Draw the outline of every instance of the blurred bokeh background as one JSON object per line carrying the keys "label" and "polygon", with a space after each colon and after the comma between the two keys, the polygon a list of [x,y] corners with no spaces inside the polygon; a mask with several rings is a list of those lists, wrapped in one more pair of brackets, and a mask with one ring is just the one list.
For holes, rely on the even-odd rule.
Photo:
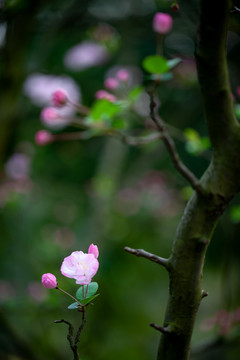
{"label": "blurred bokeh background", "polygon": [[[39,147],[34,142],[35,133],[44,127],[39,118],[40,112],[48,97],[52,82],[70,87],[75,99],[90,107],[96,91],[103,88],[104,78],[121,67],[130,71],[137,84],[143,83],[145,74],[140,66],[144,57],[156,52],[156,35],[152,30],[152,18],[156,11],[170,12],[174,19],[173,29],[163,40],[163,54],[168,58],[179,56],[184,60],[174,69],[174,78],[160,86],[158,91],[160,116],[167,122],[183,161],[199,178],[207,167],[211,157],[194,60],[194,52],[199,11],[198,1],[180,2],[180,12],[171,12],[171,1],[135,0],[85,0],[81,1],[45,0],[0,0],[0,360],[38,360],[71,359],[72,355],[66,338],[67,328],[64,324],[54,324],[54,320],[63,318],[78,325],[80,321],[74,311],[66,310],[71,301],[55,290],[46,290],[41,284],[41,274],[53,272],[59,280],[59,286],[72,293],[78,288],[74,281],[63,277],[59,271],[64,257],[76,250],[86,251],[91,243],[98,244],[100,268],[94,280],[98,282],[101,295],[87,311],[87,324],[81,337],[80,352],[81,360],[120,359],[155,359],[160,335],[149,326],[149,322],[162,323],[168,295],[168,277],[166,272],[155,264],[123,252],[124,246],[144,249],[164,257],[169,256],[177,225],[191,191],[184,179],[176,172],[161,141],[139,147],[131,147],[114,138],[95,137],[87,141],[62,141]],[[240,210],[237,197],[219,223],[208,251],[204,273],[203,286],[210,294],[201,304],[193,337],[193,359],[238,359],[240,354],[239,339],[240,308],[239,253]],[[228,49],[232,88],[237,113],[239,97],[239,34],[231,32],[229,36]],[[148,108],[144,99],[137,104],[137,118],[130,119],[135,127],[147,127]]]}

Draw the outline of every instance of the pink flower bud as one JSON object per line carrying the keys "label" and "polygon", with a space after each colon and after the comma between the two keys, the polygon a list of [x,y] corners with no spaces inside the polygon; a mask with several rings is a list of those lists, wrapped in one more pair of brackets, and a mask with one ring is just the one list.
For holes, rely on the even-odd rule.
{"label": "pink flower bud", "polygon": [[48,289],[52,289],[56,288],[58,284],[57,285],[57,281],[55,275],[54,275],[50,273],[46,273],[42,275],[42,280],[41,280],[44,287]]}
{"label": "pink flower bud", "polygon": [[41,112],[40,117],[42,121],[47,122],[58,119],[59,118],[59,114],[57,110],[55,108],[51,107],[48,107],[44,108]]}
{"label": "pink flower bud", "polygon": [[128,71],[124,69],[120,69],[117,73],[116,75],[119,80],[124,82],[129,80],[129,73]]}
{"label": "pink flower bud", "polygon": [[57,90],[52,94],[52,105],[57,107],[61,107],[65,105],[66,104],[68,99],[67,95],[65,91],[61,89]]}
{"label": "pink flower bud", "polygon": [[172,21],[173,23],[172,17],[168,14],[167,14],[159,12],[157,13],[156,13],[153,19],[153,27],[154,31],[160,34],[165,34],[169,32],[171,30],[172,26]]}
{"label": "pink flower bud", "polygon": [[35,135],[35,141],[37,145],[42,146],[46,145],[52,142],[53,141],[53,137],[51,133],[45,130],[39,130]]}
{"label": "pink flower bud", "polygon": [[118,80],[114,78],[107,78],[104,83],[105,88],[109,90],[113,90],[117,88],[118,88],[119,84]]}
{"label": "pink flower bud", "polygon": [[93,244],[92,243],[89,247],[88,252],[88,254],[93,254],[95,257],[97,259],[99,255],[98,246]]}
{"label": "pink flower bud", "polygon": [[111,94],[104,90],[98,90],[95,94],[95,98],[98,99],[105,99],[111,102],[115,102],[116,101],[116,97],[112,94]]}

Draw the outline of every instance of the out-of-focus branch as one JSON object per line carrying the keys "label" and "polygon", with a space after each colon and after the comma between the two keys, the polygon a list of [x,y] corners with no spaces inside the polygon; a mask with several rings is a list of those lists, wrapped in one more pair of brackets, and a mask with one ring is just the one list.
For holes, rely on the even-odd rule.
{"label": "out-of-focus branch", "polygon": [[178,154],[173,140],[169,134],[162,119],[158,116],[155,110],[156,104],[154,97],[155,97],[155,91],[151,91],[149,92],[150,98],[150,112],[151,118],[156,125],[158,129],[162,136],[163,141],[170,155],[174,165],[178,172],[182,174],[184,178],[188,180],[193,189],[201,193],[202,189],[202,188],[199,181],[195,176],[182,162]]}
{"label": "out-of-focus branch", "polygon": [[124,249],[125,251],[138,257],[142,257],[154,262],[168,269],[168,259],[163,258],[156,255],[148,252],[142,249],[133,249],[129,247],[125,247]]}

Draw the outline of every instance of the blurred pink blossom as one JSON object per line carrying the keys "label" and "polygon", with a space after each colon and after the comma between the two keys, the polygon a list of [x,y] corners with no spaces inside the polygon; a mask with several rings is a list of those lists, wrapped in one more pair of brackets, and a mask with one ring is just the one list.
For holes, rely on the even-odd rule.
{"label": "blurred pink blossom", "polygon": [[41,302],[46,299],[47,295],[46,291],[41,285],[39,282],[31,282],[28,286],[28,292],[29,294],[35,301],[40,302]]}
{"label": "blurred pink blossom", "polygon": [[101,89],[102,90],[98,90],[95,94],[95,98],[98,99],[105,99],[111,102],[115,102],[116,101],[116,97],[112,94],[106,91]]}
{"label": "blurred pink blossom", "polygon": [[51,122],[59,118],[60,116],[58,112],[55,108],[51,107],[45,107],[47,108],[43,108],[40,115],[41,120],[46,123]]}
{"label": "blurred pink blossom", "polygon": [[169,14],[161,13],[163,12],[159,12],[157,13],[156,13],[153,19],[153,27],[154,31],[160,34],[166,34],[171,30],[173,21],[171,16]]}
{"label": "blurred pink blossom", "polygon": [[116,76],[119,80],[124,82],[129,80],[129,76],[130,76],[129,72],[125,69],[120,69],[119,71],[118,69]]}
{"label": "blurred pink blossom", "polygon": [[21,180],[28,179],[29,170],[30,164],[30,159],[27,155],[20,153],[14,153],[8,160],[5,165],[5,171],[8,176],[12,179],[17,180]]}
{"label": "blurred pink blossom", "polygon": [[64,63],[67,68],[77,71],[81,71],[91,67],[105,63],[109,58],[109,54],[105,46],[93,41],[85,41],[69,49],[64,58]]}
{"label": "blurred pink blossom", "polygon": [[90,283],[92,278],[96,273],[98,269],[99,265],[99,263],[95,256],[92,254],[86,254],[81,251],[75,251],[69,256],[65,258],[61,266],[61,273],[66,277],[75,279],[77,284],[85,285]]}
{"label": "blurred pink blossom", "polygon": [[116,90],[114,89],[118,88],[119,84],[119,81],[115,78],[109,78],[111,77],[107,78],[104,82],[104,85],[106,89],[111,90]]}
{"label": "blurred pink blossom", "polygon": [[35,140],[36,144],[40,146],[44,146],[52,142],[53,140],[53,135],[49,132],[45,130],[39,130],[35,135]]}
{"label": "blurred pink blossom", "polygon": [[[34,73],[28,76],[24,84],[23,90],[26,96],[30,98],[33,103],[38,106],[47,106],[51,104],[52,98],[52,94],[56,91],[60,89],[63,91],[65,91],[68,97],[73,103],[77,103],[81,102],[81,95],[79,87],[76,83],[71,77],[65,76],[61,76],[47,75],[39,73]],[[70,106],[66,106],[58,110],[60,115],[65,116],[72,116],[76,111]]]}
{"label": "blurred pink blossom", "polygon": [[55,275],[54,275],[50,273],[46,273],[42,275],[42,280],[41,278],[42,284],[43,286],[48,289],[53,289],[57,287],[57,281]]}
{"label": "blurred pink blossom", "polygon": [[15,296],[15,290],[11,283],[8,281],[0,279],[0,303],[7,301]]}
{"label": "blurred pink blossom", "polygon": [[124,86],[124,95],[126,92],[126,85],[129,89],[137,85],[141,84],[141,83],[143,79],[143,74],[140,68],[136,66],[122,65],[114,65],[113,67],[109,68],[109,69],[106,74],[106,79],[108,78],[112,78],[116,79],[119,83],[119,88],[118,86],[117,90],[121,90],[121,86]]}
{"label": "blurred pink blossom", "polygon": [[57,107],[61,107],[65,105],[66,104],[68,99],[67,94],[63,89],[59,89],[55,91],[54,91],[52,95],[52,105]]}
{"label": "blurred pink blossom", "polygon": [[97,259],[99,255],[99,253],[97,245],[92,244],[89,246],[88,253],[89,254],[93,254],[95,257]]}

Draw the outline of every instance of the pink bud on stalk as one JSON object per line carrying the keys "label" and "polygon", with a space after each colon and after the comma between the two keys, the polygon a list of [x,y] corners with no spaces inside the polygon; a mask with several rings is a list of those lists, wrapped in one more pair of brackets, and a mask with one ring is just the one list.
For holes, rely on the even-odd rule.
{"label": "pink bud on stalk", "polygon": [[119,80],[125,82],[129,80],[129,73],[128,71],[124,69],[120,69],[117,73],[116,76]]}
{"label": "pink bud on stalk", "polygon": [[118,88],[119,84],[118,80],[114,78],[107,78],[104,83],[105,88],[109,90],[116,90],[114,89]]}
{"label": "pink bud on stalk", "polygon": [[112,94],[111,94],[104,90],[98,90],[95,94],[95,98],[98,99],[105,99],[109,101],[110,102],[114,102],[116,101],[116,97]]}
{"label": "pink bud on stalk", "polygon": [[52,101],[51,101],[53,106],[60,107],[64,106],[67,103],[68,99],[67,95],[65,91],[61,89],[59,89],[55,91],[54,92],[52,95]]}
{"label": "pink bud on stalk", "polygon": [[39,130],[35,135],[35,141],[37,145],[42,146],[46,145],[52,142],[53,141],[53,137],[51,133],[45,130]]}
{"label": "pink bud on stalk", "polygon": [[153,30],[159,34],[166,34],[171,30],[173,21],[171,15],[159,12],[157,13],[156,13],[153,19]]}
{"label": "pink bud on stalk", "polygon": [[89,246],[88,253],[89,254],[93,254],[95,257],[97,259],[99,255],[99,253],[97,245],[92,244]]}
{"label": "pink bud on stalk", "polygon": [[48,289],[52,289],[57,288],[57,281],[55,275],[54,275],[50,273],[46,273],[42,275],[42,280],[41,280],[44,287]]}

